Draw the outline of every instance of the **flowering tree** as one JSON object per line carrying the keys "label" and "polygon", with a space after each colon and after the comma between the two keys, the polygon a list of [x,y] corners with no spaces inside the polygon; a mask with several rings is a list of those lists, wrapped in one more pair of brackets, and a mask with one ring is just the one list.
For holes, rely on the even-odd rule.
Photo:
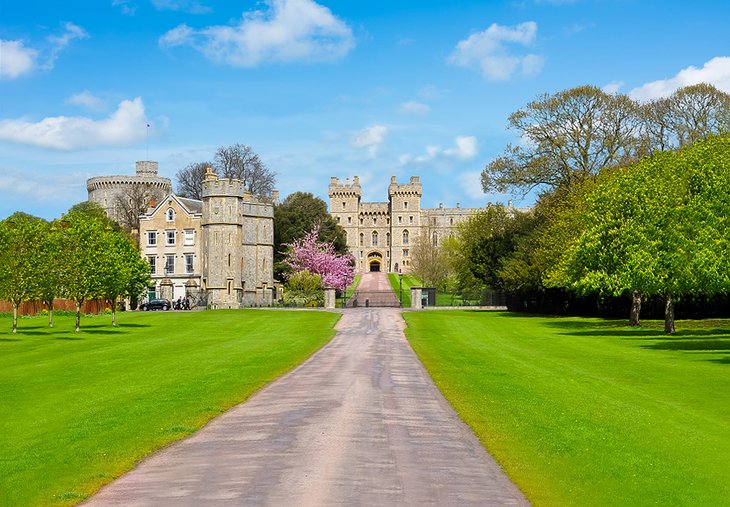
{"label": "flowering tree", "polygon": [[352,256],[336,253],[335,248],[332,242],[318,242],[319,225],[315,225],[312,231],[301,238],[285,245],[288,248],[285,255],[284,263],[292,268],[293,273],[306,270],[321,277],[323,287],[331,287],[343,292],[354,281],[354,264]]}

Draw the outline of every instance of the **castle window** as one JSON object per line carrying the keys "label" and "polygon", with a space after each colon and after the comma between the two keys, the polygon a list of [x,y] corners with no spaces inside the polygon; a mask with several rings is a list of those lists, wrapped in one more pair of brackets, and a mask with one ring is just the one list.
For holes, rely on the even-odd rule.
{"label": "castle window", "polygon": [[347,217],[348,223],[349,224],[353,223],[352,222],[352,217]]}
{"label": "castle window", "polygon": [[408,209],[408,202],[406,201],[404,201],[404,209]]}
{"label": "castle window", "polygon": [[174,273],[174,255],[166,255],[165,258],[165,265],[164,272],[167,276]]}
{"label": "castle window", "polygon": [[150,266],[150,270],[151,274],[156,274],[156,256],[148,256],[147,259]]}
{"label": "castle window", "polygon": [[173,209],[171,208],[170,207],[167,211],[167,221],[170,222],[174,221],[175,217],[175,213]]}
{"label": "castle window", "polygon": [[386,234],[386,246],[390,246],[390,234],[388,231]]}
{"label": "castle window", "polygon": [[432,225],[436,225],[436,217],[432,217]]}
{"label": "castle window", "polygon": [[437,232],[433,232],[432,237],[432,242],[434,247],[437,246],[438,246],[438,237]]}
{"label": "castle window", "polygon": [[362,225],[364,222],[363,218],[360,218],[360,224]]}
{"label": "castle window", "polygon": [[148,246],[156,246],[157,244],[157,232],[155,231],[148,231],[147,234],[147,242]]}
{"label": "castle window", "polygon": [[359,238],[359,245],[362,246],[364,245],[364,234],[362,233],[360,233]]}
{"label": "castle window", "polygon": [[378,233],[377,231],[373,231],[372,236],[372,246],[378,246]]}
{"label": "castle window", "polygon": [[403,249],[403,257],[408,257],[409,253],[409,249]]}
{"label": "castle window", "polygon": [[404,230],[403,232],[402,239],[403,241],[401,242],[405,245],[409,244],[409,234],[408,230]]}
{"label": "castle window", "polygon": [[191,275],[194,271],[194,255],[192,254],[186,254],[185,257],[186,269],[186,273]]}
{"label": "castle window", "polygon": [[402,216],[398,216],[398,224],[402,224]]}
{"label": "castle window", "polygon": [[454,217],[450,218],[450,225],[454,226],[453,225],[453,218]]}
{"label": "castle window", "polygon": [[166,231],[166,245],[170,246],[174,246],[176,243],[175,239],[176,233],[177,232],[173,230],[170,230]]}
{"label": "castle window", "polygon": [[189,229],[184,231],[184,245],[187,246],[194,246],[195,231],[191,229]]}
{"label": "castle window", "polygon": [[409,224],[413,224],[413,216],[409,216]]}
{"label": "castle window", "polygon": [[342,209],[345,209],[346,207],[346,202],[343,201],[342,204]]}
{"label": "castle window", "polygon": [[337,220],[338,225],[341,221],[341,217],[338,216],[337,219]]}

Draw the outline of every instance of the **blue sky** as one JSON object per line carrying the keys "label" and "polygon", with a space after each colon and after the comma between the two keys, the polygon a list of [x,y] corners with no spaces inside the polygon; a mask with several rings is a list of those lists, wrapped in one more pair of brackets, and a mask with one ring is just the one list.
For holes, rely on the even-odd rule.
{"label": "blue sky", "polygon": [[730,93],[730,6],[724,1],[557,0],[472,1],[322,0],[211,1],[207,0],[94,0],[59,2],[27,1],[0,2],[0,219],[19,209],[50,220],[86,198],[85,179],[96,175],[133,174],[135,160],[158,160],[161,175],[171,177],[187,164],[211,159],[218,145],[249,144],[276,173],[282,197],[300,189],[327,199],[328,178],[360,176],[365,200],[384,201],[391,174],[403,181],[420,174],[424,188],[423,206],[484,206],[486,202],[507,201],[511,196],[482,194],[478,172],[517,136],[506,128],[509,114],[541,95],[589,83],[643,100],[668,94],[679,86],[704,81]]}

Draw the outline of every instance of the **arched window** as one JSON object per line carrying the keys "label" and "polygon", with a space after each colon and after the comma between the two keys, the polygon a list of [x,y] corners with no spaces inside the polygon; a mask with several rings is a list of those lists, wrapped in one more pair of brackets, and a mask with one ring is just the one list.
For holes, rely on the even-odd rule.
{"label": "arched window", "polygon": [[403,239],[402,243],[405,245],[409,244],[409,234],[408,230],[404,230],[403,233],[402,239]]}
{"label": "arched window", "polygon": [[386,234],[386,246],[390,246],[390,234],[388,231]]}
{"label": "arched window", "polygon": [[364,246],[364,234],[362,233],[360,233],[359,238],[359,242],[360,246]]}
{"label": "arched window", "polygon": [[167,211],[167,221],[174,221],[175,215],[174,210],[171,208],[170,207]]}
{"label": "arched window", "polygon": [[372,234],[372,246],[378,246],[378,233],[377,231],[373,231]]}
{"label": "arched window", "polygon": [[433,232],[432,236],[432,240],[433,246],[438,246],[438,236],[437,232]]}

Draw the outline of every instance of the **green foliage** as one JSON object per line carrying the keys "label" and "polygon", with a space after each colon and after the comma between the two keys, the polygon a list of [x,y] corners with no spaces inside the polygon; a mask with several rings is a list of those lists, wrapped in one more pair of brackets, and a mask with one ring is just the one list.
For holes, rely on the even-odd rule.
{"label": "green foliage", "polygon": [[406,336],[441,392],[534,505],[688,506],[725,504],[730,492],[727,472],[730,468],[730,377],[727,373],[730,321],[694,321],[681,324],[685,330],[672,337],[661,335],[661,322],[645,323],[642,328],[629,328],[616,321],[527,317],[487,312],[406,312]]}
{"label": "green foliage", "polygon": [[339,315],[325,312],[275,312],[222,310],[214,312],[126,312],[119,314],[119,327],[111,328],[109,315],[96,316],[79,334],[72,332],[73,316],[57,317],[58,325],[50,330],[42,317],[27,320],[15,339],[6,331],[0,331],[0,456],[0,505],[46,506],[74,504],[131,468],[146,455],[194,431],[307,358],[334,335],[333,326]]}
{"label": "green foliage", "polygon": [[320,275],[314,274],[306,270],[294,273],[290,276],[284,291],[283,297],[285,305],[289,306],[306,307],[319,307],[324,305],[324,292],[322,289],[322,280]]}
{"label": "green foliage", "polygon": [[287,197],[283,202],[274,208],[274,272],[276,279],[283,279],[282,274],[288,271],[287,266],[283,264],[285,245],[302,238],[319,223],[319,229],[318,241],[323,242],[333,242],[336,253],[345,255],[348,251],[345,231],[336,222],[328,212],[326,202],[310,193],[294,192]]}

